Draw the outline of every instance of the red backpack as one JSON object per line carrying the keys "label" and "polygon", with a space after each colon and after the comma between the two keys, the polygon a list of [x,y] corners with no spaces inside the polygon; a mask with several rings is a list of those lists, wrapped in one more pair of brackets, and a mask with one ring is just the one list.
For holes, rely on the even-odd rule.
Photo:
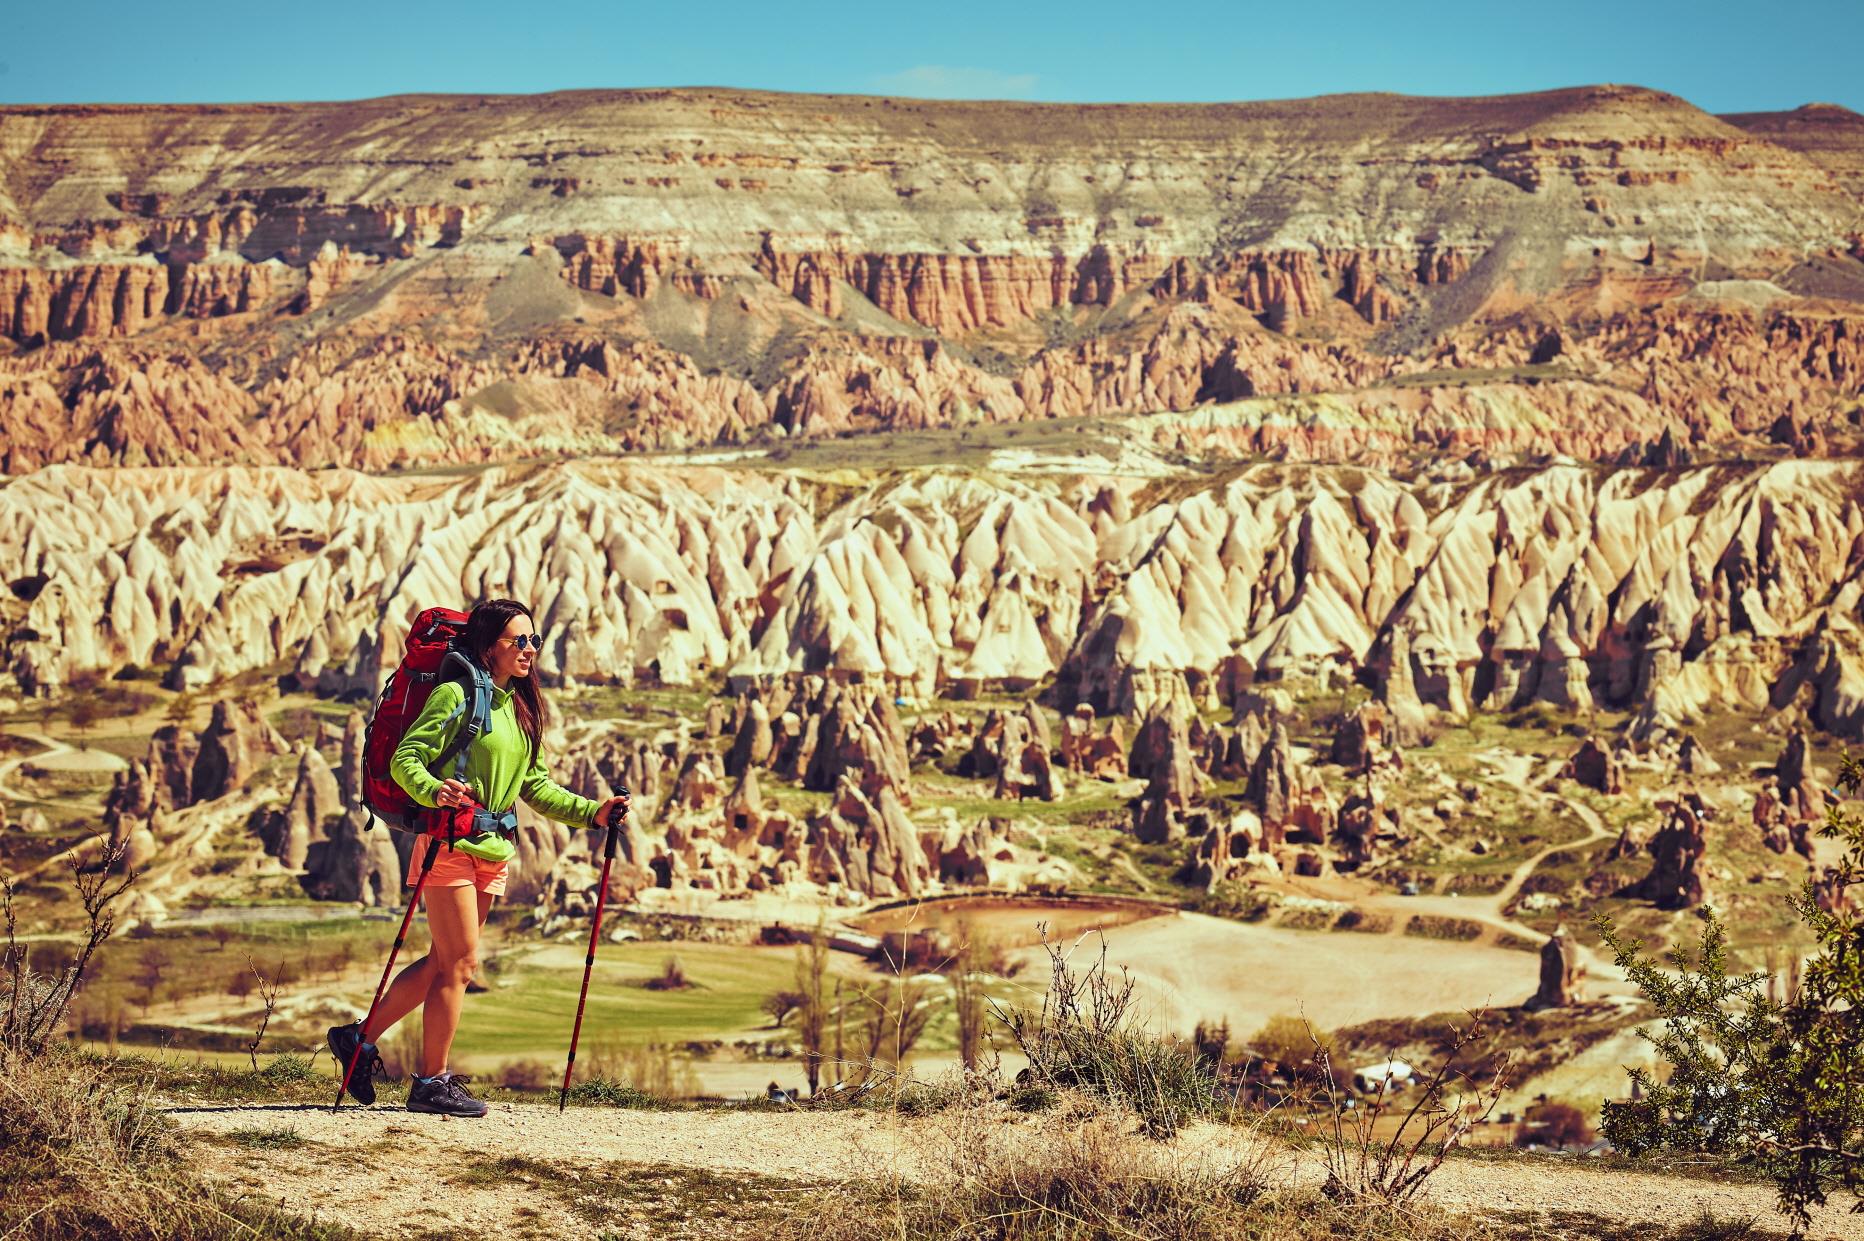
{"label": "red backpack", "polygon": [[445,680],[464,680],[467,694],[457,715],[464,715],[463,724],[446,750],[433,761],[433,769],[455,760],[454,778],[463,779],[470,743],[490,727],[491,688],[489,675],[459,648],[458,641],[465,629],[467,613],[436,606],[419,612],[410,628],[402,660],[386,684],[365,731],[362,800],[371,814],[405,830],[438,830],[437,834],[453,834],[435,820],[453,818],[417,803],[395,780],[390,769],[393,756],[403,737],[420,714],[436,686]]}

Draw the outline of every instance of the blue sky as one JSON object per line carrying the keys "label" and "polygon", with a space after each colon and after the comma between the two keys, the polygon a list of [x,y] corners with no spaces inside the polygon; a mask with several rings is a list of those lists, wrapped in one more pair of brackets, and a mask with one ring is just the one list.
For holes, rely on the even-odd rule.
{"label": "blue sky", "polygon": [[1078,0],[1071,4],[960,1],[914,4],[805,0],[771,4],[561,0],[534,6],[478,0],[355,0],[217,5],[158,0],[0,0],[0,103],[203,102],[358,98],[397,93],[525,93],[577,88],[712,85],[799,91],[1100,102],[1248,100],[1376,90],[1442,95],[1507,93],[1594,82],[1635,83],[1674,92],[1711,111],[1771,110],[1819,99],[1864,111],[1864,0],[1662,1],[1413,4],[1234,0]]}

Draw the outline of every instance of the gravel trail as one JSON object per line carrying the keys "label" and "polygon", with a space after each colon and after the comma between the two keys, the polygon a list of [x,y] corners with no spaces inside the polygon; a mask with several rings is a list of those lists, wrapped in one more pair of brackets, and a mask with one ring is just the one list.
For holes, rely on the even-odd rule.
{"label": "gravel trail", "polygon": [[[198,1144],[202,1169],[231,1188],[387,1237],[421,1237],[457,1228],[495,1229],[514,1236],[593,1236],[588,1219],[565,1206],[577,1183],[603,1187],[612,1202],[617,1181],[651,1186],[679,1170],[718,1175],[754,1175],[794,1184],[798,1194],[834,1192],[823,1185],[851,1179],[923,1179],[931,1173],[940,1141],[936,1119],[921,1121],[878,1112],[681,1111],[663,1112],[578,1108],[562,1114],[536,1104],[496,1104],[487,1118],[473,1122],[414,1115],[395,1107],[347,1108],[338,1115],[315,1105],[179,1105],[170,1111],[184,1130],[212,1139]],[[1591,1168],[1554,1159],[1451,1160],[1430,1181],[1429,1199],[1453,1210],[1584,1214],[1624,1224],[1680,1226],[1707,1212],[1721,1220],[1754,1219],[1758,1235],[1786,1232],[1768,1185]],[[1188,1152],[1246,1151],[1254,1138],[1239,1130],[1200,1125],[1177,1139]],[[459,1176],[460,1169],[507,1155],[536,1161],[541,1170],[479,1185]],[[1314,1184],[1323,1174],[1316,1154],[1286,1151],[1272,1158],[1277,1183]],[[1808,1236],[1819,1241],[1858,1241],[1864,1234],[1858,1218],[1832,1208],[1817,1215]],[[663,1225],[642,1226],[641,1235],[670,1235]],[[283,1131],[292,1137],[268,1143],[261,1135]]]}

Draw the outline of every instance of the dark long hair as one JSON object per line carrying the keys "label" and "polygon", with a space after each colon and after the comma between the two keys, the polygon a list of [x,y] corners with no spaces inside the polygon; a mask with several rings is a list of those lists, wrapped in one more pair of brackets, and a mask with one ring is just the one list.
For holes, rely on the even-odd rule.
{"label": "dark long hair", "polygon": [[[530,609],[522,603],[508,599],[492,599],[480,602],[471,610],[461,641],[467,653],[482,666],[489,669],[489,652],[514,617],[521,615],[534,619]],[[517,721],[529,741],[531,762],[535,762],[539,751],[541,734],[547,722],[547,709],[534,674],[521,677],[513,676],[509,682]]]}

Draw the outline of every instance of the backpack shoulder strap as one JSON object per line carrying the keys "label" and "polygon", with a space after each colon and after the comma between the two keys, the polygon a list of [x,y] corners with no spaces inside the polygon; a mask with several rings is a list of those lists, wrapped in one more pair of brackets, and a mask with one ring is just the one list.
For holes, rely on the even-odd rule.
{"label": "backpack shoulder strap", "polygon": [[442,665],[441,676],[456,676],[461,680],[464,696],[460,707],[448,719],[461,718],[462,722],[452,741],[435,762],[436,767],[443,765],[451,758],[455,763],[453,778],[464,781],[471,742],[489,731],[490,724],[492,687],[488,673],[456,649],[449,651]]}

